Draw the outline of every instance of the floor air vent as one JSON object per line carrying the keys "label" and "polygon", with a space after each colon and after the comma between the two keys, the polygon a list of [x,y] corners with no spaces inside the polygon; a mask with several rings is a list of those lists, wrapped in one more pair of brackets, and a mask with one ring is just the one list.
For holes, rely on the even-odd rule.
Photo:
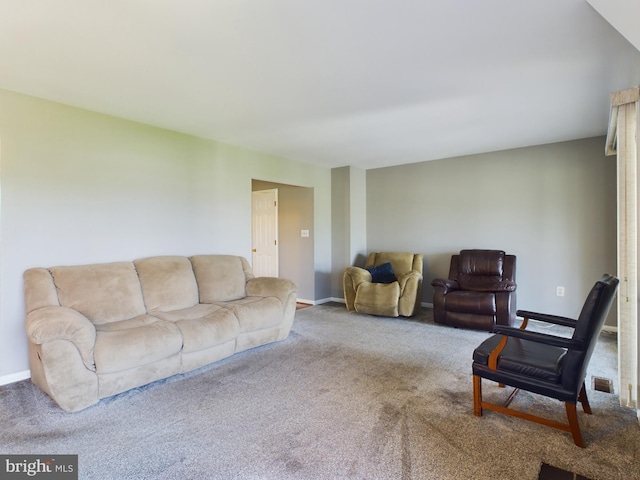
{"label": "floor air vent", "polygon": [[595,390],[607,393],[613,393],[613,380],[601,377],[592,376],[592,389]]}
{"label": "floor air vent", "polygon": [[539,474],[538,480],[590,480],[583,476],[576,474],[572,472],[563,470],[552,466],[548,464],[542,463]]}
{"label": "floor air vent", "polygon": [[545,463],[540,466],[540,472],[538,476],[538,480],[590,480],[586,477],[558,468],[554,467]]}

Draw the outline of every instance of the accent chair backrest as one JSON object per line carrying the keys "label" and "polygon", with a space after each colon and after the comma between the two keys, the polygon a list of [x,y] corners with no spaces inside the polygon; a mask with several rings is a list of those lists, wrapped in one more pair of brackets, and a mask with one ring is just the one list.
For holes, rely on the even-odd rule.
{"label": "accent chair backrest", "polygon": [[605,274],[595,283],[588,295],[578,318],[572,339],[583,342],[584,347],[580,349],[569,349],[564,359],[562,378],[562,383],[565,388],[575,389],[580,387],[586,374],[586,370],[600,333],[618,289],[619,281],[617,277]]}

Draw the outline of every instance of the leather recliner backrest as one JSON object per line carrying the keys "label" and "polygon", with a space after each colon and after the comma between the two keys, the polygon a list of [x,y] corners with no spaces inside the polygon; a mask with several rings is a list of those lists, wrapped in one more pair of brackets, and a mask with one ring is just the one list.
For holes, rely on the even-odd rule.
{"label": "leather recliner backrest", "polygon": [[481,290],[503,280],[503,272],[505,252],[500,250],[476,250],[461,250],[458,259],[458,269],[457,280],[460,286],[464,290]]}

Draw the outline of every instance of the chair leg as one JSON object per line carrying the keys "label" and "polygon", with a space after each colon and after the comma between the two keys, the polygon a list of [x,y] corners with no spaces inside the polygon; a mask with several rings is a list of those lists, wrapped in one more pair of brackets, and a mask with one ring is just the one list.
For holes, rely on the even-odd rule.
{"label": "chair leg", "polygon": [[576,403],[565,402],[565,406],[566,410],[571,433],[575,444],[583,449],[585,446],[581,434],[577,416]]}
{"label": "chair leg", "polygon": [[583,410],[586,414],[592,414],[592,410],[591,410],[586,391],[584,383],[583,382],[578,398],[582,406]]}
{"label": "chair leg", "polygon": [[477,376],[478,375],[473,375],[473,382],[474,404],[474,416],[482,416],[482,392],[481,377]]}

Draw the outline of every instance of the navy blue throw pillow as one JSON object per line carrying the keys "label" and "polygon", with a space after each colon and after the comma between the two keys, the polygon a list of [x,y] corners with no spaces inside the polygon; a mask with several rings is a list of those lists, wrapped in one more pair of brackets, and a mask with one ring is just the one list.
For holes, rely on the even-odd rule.
{"label": "navy blue throw pillow", "polygon": [[367,269],[371,274],[373,283],[382,283],[386,284],[395,282],[397,279],[394,273],[392,268],[391,263],[386,263],[376,267],[372,267]]}

